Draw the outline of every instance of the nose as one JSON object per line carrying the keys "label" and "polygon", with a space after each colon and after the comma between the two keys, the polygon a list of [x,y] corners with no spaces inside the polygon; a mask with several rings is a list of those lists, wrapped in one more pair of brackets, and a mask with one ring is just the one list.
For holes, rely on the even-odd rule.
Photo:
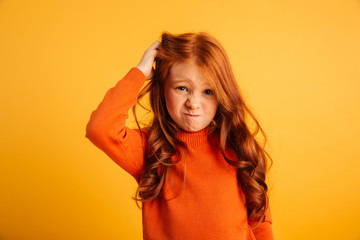
{"label": "nose", "polygon": [[200,101],[199,97],[193,96],[195,95],[190,95],[187,100],[185,104],[187,108],[192,109],[196,109],[200,107]]}

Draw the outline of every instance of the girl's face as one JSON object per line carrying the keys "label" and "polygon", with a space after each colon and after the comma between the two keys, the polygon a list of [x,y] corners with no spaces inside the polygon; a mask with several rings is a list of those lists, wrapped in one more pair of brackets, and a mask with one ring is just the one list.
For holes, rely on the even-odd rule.
{"label": "girl's face", "polygon": [[212,121],[216,113],[218,103],[213,89],[204,79],[200,71],[194,61],[189,61],[185,62],[179,62],[174,64],[171,69],[168,77],[165,83],[165,100],[167,109],[171,117],[178,127],[186,131],[195,132],[206,128]]}

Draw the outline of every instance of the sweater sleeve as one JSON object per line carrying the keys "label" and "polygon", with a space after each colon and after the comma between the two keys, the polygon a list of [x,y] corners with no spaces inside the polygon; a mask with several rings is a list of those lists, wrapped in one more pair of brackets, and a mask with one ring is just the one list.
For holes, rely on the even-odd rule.
{"label": "sweater sleeve", "polygon": [[86,127],[86,137],[96,146],[103,151],[116,163],[135,178],[137,182],[140,177],[143,166],[144,152],[142,138],[139,130],[131,129],[125,126],[126,121],[129,109],[136,104],[137,97],[140,90],[146,79],[143,73],[137,68],[132,68],[116,85],[108,90],[104,98],[97,108],[91,114],[90,119]]}
{"label": "sweater sleeve", "polygon": [[268,207],[265,214],[265,220],[259,226],[254,229],[253,230],[256,240],[272,240],[274,239],[272,231],[272,226],[271,228],[272,223],[272,219],[269,205]]}

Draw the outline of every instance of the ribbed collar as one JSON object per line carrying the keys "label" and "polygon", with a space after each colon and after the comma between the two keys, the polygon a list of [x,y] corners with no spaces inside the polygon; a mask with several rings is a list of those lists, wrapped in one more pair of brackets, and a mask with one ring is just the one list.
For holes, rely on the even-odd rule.
{"label": "ribbed collar", "polygon": [[209,129],[207,128],[205,128],[201,130],[196,132],[189,132],[181,130],[178,133],[178,139],[186,143],[188,147],[193,148],[197,147],[198,146],[205,140],[207,140]]}

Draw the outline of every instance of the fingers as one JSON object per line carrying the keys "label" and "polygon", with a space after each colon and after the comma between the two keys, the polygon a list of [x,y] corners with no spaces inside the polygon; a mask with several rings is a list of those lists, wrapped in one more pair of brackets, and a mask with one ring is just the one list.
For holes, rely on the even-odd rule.
{"label": "fingers", "polygon": [[160,41],[156,41],[145,51],[144,55],[148,55],[155,58],[157,54],[157,49],[160,45],[161,44]]}
{"label": "fingers", "polygon": [[155,41],[144,53],[137,67],[143,72],[147,79],[151,79],[153,75],[153,65],[155,58],[157,54],[157,49],[160,45],[161,44],[160,41]]}
{"label": "fingers", "polygon": [[156,41],[148,48],[155,49],[159,46],[160,46],[161,42],[160,44],[160,41],[156,40],[158,41]]}

